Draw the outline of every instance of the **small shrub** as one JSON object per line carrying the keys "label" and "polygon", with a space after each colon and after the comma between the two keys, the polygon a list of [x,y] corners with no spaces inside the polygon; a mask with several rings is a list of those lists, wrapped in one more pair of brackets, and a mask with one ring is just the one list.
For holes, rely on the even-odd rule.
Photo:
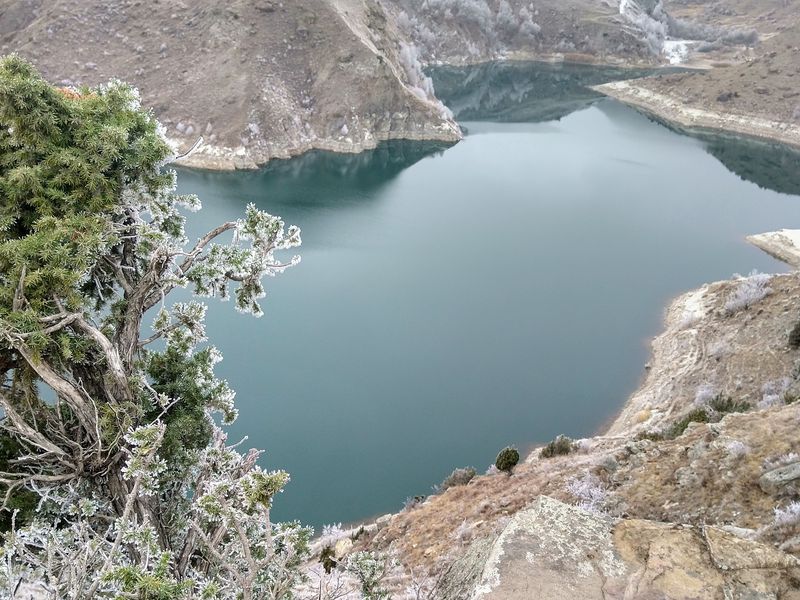
{"label": "small shrub", "polygon": [[789,335],[789,346],[795,349],[800,348],[800,320],[794,326],[791,331]]}
{"label": "small shrub", "polygon": [[598,476],[588,473],[581,478],[575,478],[569,481],[566,486],[567,491],[575,497],[578,501],[578,506],[583,509],[595,513],[602,513],[604,504],[609,493]]}
{"label": "small shrub", "polygon": [[774,508],[774,526],[781,528],[784,527],[790,527],[800,523],[800,502],[794,501],[784,508]]}
{"label": "small shrub", "polygon": [[736,313],[740,310],[748,308],[772,293],[772,289],[767,285],[771,279],[771,275],[760,273],[754,269],[747,277],[743,277],[737,274],[733,276],[739,278],[740,282],[731,294],[725,304],[725,312],[729,315]]}
{"label": "small shrub", "polygon": [[733,413],[747,412],[751,407],[747,402],[741,401],[737,401],[730,397],[720,393],[715,396],[712,400],[708,402],[708,407],[719,415],[723,415]]}
{"label": "small shrub", "polygon": [[559,435],[542,449],[540,453],[540,458],[551,458],[556,456],[569,454],[575,450],[576,446],[572,439],[563,435]]}
{"label": "small shrub", "polygon": [[453,535],[454,539],[460,543],[463,544],[467,542],[472,538],[474,533],[472,525],[468,523],[466,519],[465,519],[454,532]]}
{"label": "small shrub", "polygon": [[416,508],[424,502],[427,496],[421,495],[416,495],[407,498],[404,503],[403,507],[403,511],[410,511]]}
{"label": "small shrub", "polygon": [[346,565],[347,571],[354,575],[359,582],[362,595],[365,600],[389,600],[391,596],[385,584],[385,580],[396,564],[394,560],[385,555],[371,552],[361,551],[349,555]]}
{"label": "small shrub", "polygon": [[511,473],[513,469],[518,463],[520,459],[520,455],[516,448],[512,447],[507,447],[500,451],[496,458],[495,465],[497,469],[504,472]]}
{"label": "small shrub", "polygon": [[342,529],[342,523],[324,524],[320,537],[320,543],[324,546],[335,546],[337,542],[347,536],[347,532]]}
{"label": "small shrub", "polygon": [[708,413],[704,408],[698,408],[691,411],[672,425],[669,430],[668,437],[672,439],[676,438],[683,434],[691,423],[706,423],[710,421]]}
{"label": "small shrub", "polygon": [[800,455],[793,452],[792,452],[766,459],[762,462],[762,468],[764,472],[769,471],[800,461]]}
{"label": "small shrub", "polygon": [[338,562],[336,558],[334,549],[330,546],[325,546],[322,550],[320,554],[320,559],[319,561],[322,565],[326,573],[330,574],[333,569],[337,566]]}
{"label": "small shrub", "polygon": [[697,387],[694,403],[696,406],[701,407],[706,405],[719,394],[716,389],[711,383],[704,383]]}
{"label": "small shrub", "polygon": [[750,452],[750,448],[745,444],[738,440],[732,440],[727,443],[725,448],[727,452],[731,457],[736,458],[740,458],[746,455]]}
{"label": "small shrub", "polygon": [[449,475],[448,475],[436,489],[439,492],[443,492],[452,487],[467,485],[477,474],[477,471],[471,467],[464,468],[457,468]]}
{"label": "small shrub", "polygon": [[648,440],[654,442],[662,441],[667,438],[664,433],[660,431],[642,431],[635,436],[635,440]]}

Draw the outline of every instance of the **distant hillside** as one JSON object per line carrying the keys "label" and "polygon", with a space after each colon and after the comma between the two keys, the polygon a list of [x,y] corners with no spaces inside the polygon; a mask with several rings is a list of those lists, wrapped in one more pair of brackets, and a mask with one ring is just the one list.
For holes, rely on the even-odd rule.
{"label": "distant hillside", "polygon": [[193,164],[215,168],[251,167],[275,157],[286,157],[314,148],[353,151],[374,146],[378,140],[393,138],[457,140],[461,134],[445,109],[434,97],[379,3],[374,0],[233,0],[225,3],[212,0],[159,1],[125,0],[110,2],[99,0],[0,0],[0,47],[3,53],[15,51],[32,60],[50,80],[66,85],[102,83],[115,76],[138,85],[146,105],[152,106],[172,137],[186,148],[202,135],[207,143],[193,158]]}

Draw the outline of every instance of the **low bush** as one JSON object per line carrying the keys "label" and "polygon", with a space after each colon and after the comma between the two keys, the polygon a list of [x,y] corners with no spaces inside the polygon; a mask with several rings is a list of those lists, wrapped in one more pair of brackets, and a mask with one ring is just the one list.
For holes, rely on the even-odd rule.
{"label": "low bush", "polygon": [[635,440],[648,440],[653,442],[662,441],[666,438],[665,433],[658,431],[642,431],[635,436]]}
{"label": "low bush", "polygon": [[790,347],[795,349],[800,348],[800,320],[794,326],[789,334],[789,338],[788,342]]}
{"label": "low bush", "polygon": [[416,508],[425,502],[426,496],[422,495],[417,495],[406,498],[403,507],[403,511],[410,511]]}
{"label": "low bush", "polygon": [[448,475],[436,489],[439,492],[443,492],[452,487],[466,485],[477,475],[477,471],[471,467],[464,468],[457,468],[449,475]]}
{"label": "low bush", "polygon": [[563,435],[559,435],[542,449],[540,453],[540,458],[550,458],[561,455],[566,455],[572,453],[576,448],[575,442],[570,438]]}
{"label": "low bush", "polygon": [[743,277],[738,274],[734,276],[740,280],[737,286],[730,295],[725,304],[725,312],[729,315],[750,307],[772,293],[772,289],[768,285],[771,279],[771,275],[760,273],[754,270],[747,277]]}
{"label": "low bush", "polygon": [[518,450],[513,447],[507,447],[500,451],[496,458],[495,465],[497,469],[504,472],[511,473],[514,467],[518,464],[520,457]]}
{"label": "low bush", "polygon": [[723,415],[733,413],[747,412],[751,407],[746,401],[737,401],[730,397],[721,393],[716,395],[713,399],[709,401],[707,406],[719,415]]}
{"label": "low bush", "polygon": [[667,436],[671,439],[676,438],[683,434],[691,423],[707,423],[710,421],[708,413],[704,408],[698,408],[691,411],[677,421],[669,428]]}

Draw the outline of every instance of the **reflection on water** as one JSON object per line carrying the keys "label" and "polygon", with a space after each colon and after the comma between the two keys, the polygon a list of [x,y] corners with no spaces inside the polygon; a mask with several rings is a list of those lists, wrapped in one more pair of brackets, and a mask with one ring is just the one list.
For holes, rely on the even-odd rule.
{"label": "reflection on water", "polygon": [[743,179],[754,183],[762,188],[793,195],[800,195],[800,151],[783,145],[739,137],[704,134],[695,134],[695,136],[704,141],[706,150],[734,173]]}
{"label": "reflection on water", "polygon": [[359,186],[366,187],[374,185],[381,185],[425,157],[440,154],[451,145],[443,142],[392,140],[381,144],[374,150],[353,154],[341,154],[324,151],[311,151],[293,159],[272,161],[263,169],[251,174],[258,178],[268,179],[272,177],[292,178],[301,178],[310,173],[329,173],[338,180],[348,180],[357,181]]}
{"label": "reflection on water", "polygon": [[433,67],[429,73],[434,81],[437,96],[453,111],[456,118],[461,121],[535,122],[558,119],[586,106],[603,96],[588,87],[610,81],[644,76],[652,71],[581,65],[554,64],[530,62],[502,62],[463,67]]}

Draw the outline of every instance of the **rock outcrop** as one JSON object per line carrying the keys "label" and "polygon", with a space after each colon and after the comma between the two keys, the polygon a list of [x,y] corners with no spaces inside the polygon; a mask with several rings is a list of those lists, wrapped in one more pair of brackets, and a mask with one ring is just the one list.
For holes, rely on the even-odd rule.
{"label": "rock outcrop", "polygon": [[473,600],[528,600],[535,598],[554,600],[674,599],[687,600],[726,598],[770,599],[777,598],[800,598],[800,560],[764,544],[741,538],[718,527],[696,527],[634,519],[621,521],[541,496],[531,507],[516,514],[501,532],[492,546],[480,577],[471,589],[449,590],[445,600],[469,598]]}
{"label": "rock outcrop", "polygon": [[796,269],[800,268],[800,230],[781,229],[783,230],[753,235],[747,237],[748,241],[766,252]]}

